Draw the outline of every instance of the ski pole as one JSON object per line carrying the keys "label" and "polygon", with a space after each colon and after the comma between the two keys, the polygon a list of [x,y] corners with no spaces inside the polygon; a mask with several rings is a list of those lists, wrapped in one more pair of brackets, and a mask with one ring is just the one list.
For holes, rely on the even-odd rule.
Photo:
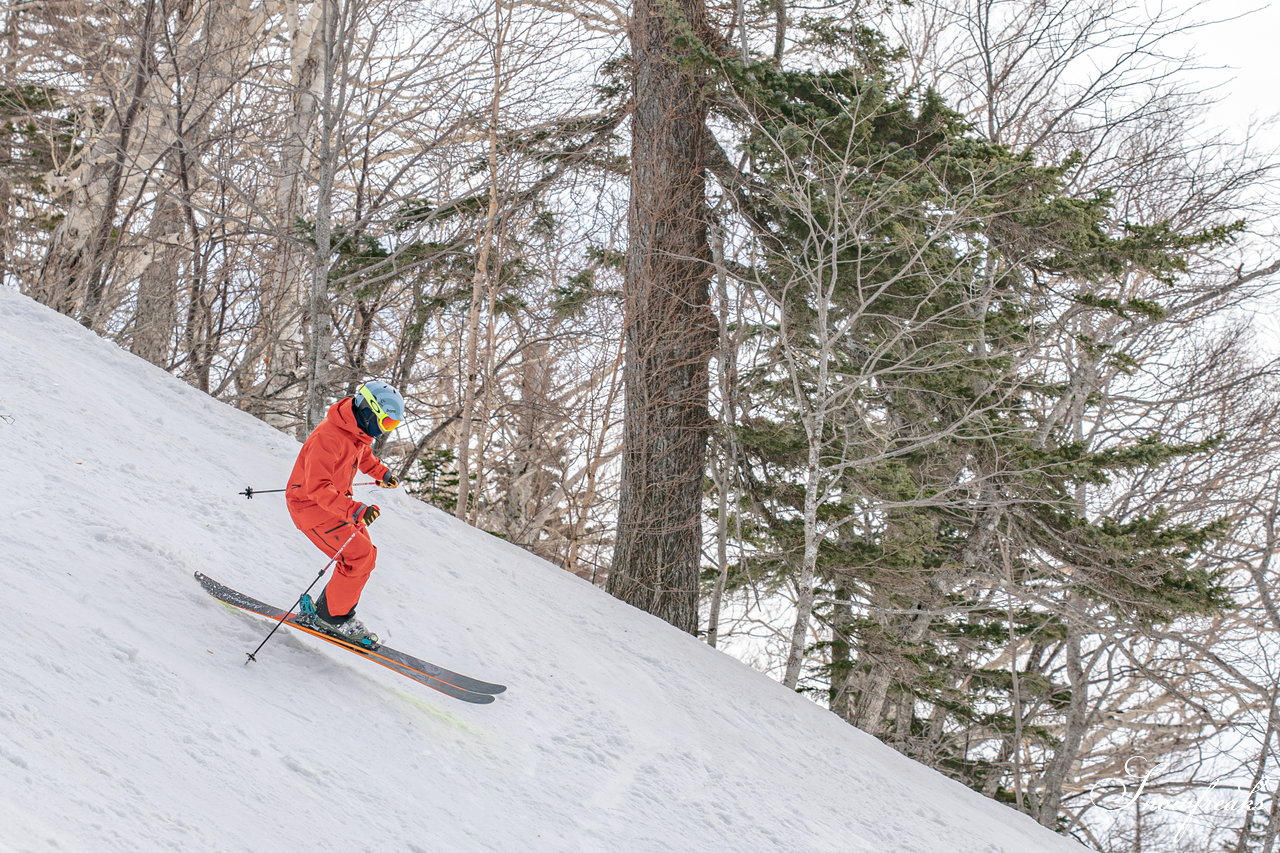
{"label": "ski pole", "polygon": [[[255,495],[271,493],[277,493],[287,491],[287,489],[276,489],[266,490],[256,489],[247,485],[245,490],[236,494],[245,496],[248,499],[252,499]],[[366,481],[368,482],[353,483],[353,487],[360,486],[377,485],[377,481]]]}
{"label": "ski pole", "polygon": [[294,608],[301,603],[303,597],[309,593],[316,583],[339,558],[344,550],[356,536],[364,524],[358,521],[353,532],[319,572],[304,592],[299,595],[294,604],[278,621],[272,629],[254,651],[247,654],[246,666],[250,661],[256,661],[256,655],[265,645],[292,612]]}

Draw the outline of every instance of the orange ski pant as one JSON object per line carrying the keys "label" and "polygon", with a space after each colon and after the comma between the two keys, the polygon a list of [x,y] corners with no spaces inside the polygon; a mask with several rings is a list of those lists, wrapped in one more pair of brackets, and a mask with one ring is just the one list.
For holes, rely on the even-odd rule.
{"label": "orange ski pant", "polygon": [[353,522],[329,518],[318,524],[312,524],[313,518],[293,516],[294,524],[318,547],[331,558],[342,549],[324,593],[328,611],[335,616],[341,616],[350,612],[358,602],[366,582],[375,566],[377,550],[373,544],[365,526],[361,525],[352,539]]}

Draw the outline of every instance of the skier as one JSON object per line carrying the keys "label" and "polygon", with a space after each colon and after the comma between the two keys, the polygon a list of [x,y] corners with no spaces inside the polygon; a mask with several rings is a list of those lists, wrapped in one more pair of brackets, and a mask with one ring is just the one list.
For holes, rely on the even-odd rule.
{"label": "skier", "polygon": [[381,515],[378,505],[359,503],[352,498],[352,484],[357,469],[372,477],[382,488],[396,488],[399,481],[371,451],[372,439],[394,430],[404,418],[404,400],[400,393],[385,382],[373,381],[361,385],[353,397],[342,399],[329,408],[325,417],[304,443],[288,481],[286,500],[293,523],[316,545],[331,558],[342,548],[331,578],[317,600],[304,595],[300,610],[319,629],[364,646],[377,646],[378,638],[353,614],[364,586],[374,567],[377,553],[366,528]]}

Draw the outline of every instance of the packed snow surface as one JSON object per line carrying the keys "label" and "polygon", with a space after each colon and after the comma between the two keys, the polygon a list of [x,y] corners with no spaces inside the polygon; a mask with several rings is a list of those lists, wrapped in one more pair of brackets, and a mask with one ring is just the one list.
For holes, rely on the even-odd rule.
{"label": "packed snow surface", "polygon": [[325,564],[322,555],[292,526],[280,495],[237,496],[238,490],[283,486],[299,446],[293,438],[202,393],[11,290],[0,288],[0,461],[7,486],[0,497],[0,586],[8,648],[0,658],[0,851],[609,851],[719,851],[1056,853],[1084,848],[906,758],[751,668],[539,559],[399,492],[370,490],[385,512],[371,530],[380,558],[359,610],[386,643],[450,668],[510,685],[491,706],[470,706],[295,631],[280,631],[251,665],[244,658],[270,627],[264,620],[216,603],[192,579],[197,570],[270,603],[286,607]]}

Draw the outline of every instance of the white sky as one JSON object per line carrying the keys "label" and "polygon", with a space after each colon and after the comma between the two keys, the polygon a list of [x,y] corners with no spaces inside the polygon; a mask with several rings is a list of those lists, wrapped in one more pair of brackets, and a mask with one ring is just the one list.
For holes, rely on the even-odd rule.
{"label": "white sky", "polygon": [[[1238,129],[1246,127],[1251,119],[1263,119],[1280,113],[1280,13],[1280,4],[1266,0],[1206,0],[1200,6],[1198,17],[1218,20],[1229,19],[1197,31],[1191,48],[1200,54],[1205,64],[1215,68],[1204,73],[1208,81],[1225,83],[1219,91],[1221,98],[1208,117],[1213,123]],[[1267,137],[1280,145],[1280,129],[1270,128]]]}
{"label": "white sky", "polygon": [[[1224,84],[1217,90],[1218,99],[1205,116],[1207,124],[1227,131],[1230,138],[1245,139],[1248,128],[1253,125],[1251,140],[1257,152],[1271,151],[1280,153],[1280,121],[1264,122],[1280,115],[1280,3],[1267,0],[1204,0],[1199,7],[1199,17],[1223,21],[1198,31],[1188,48],[1199,54],[1206,67],[1205,81]],[[1280,355],[1280,298],[1279,294],[1254,307],[1253,321],[1260,334],[1258,343],[1274,355]],[[1258,263],[1268,263],[1280,253],[1280,246],[1259,246]],[[1272,229],[1280,233],[1280,222]]]}

